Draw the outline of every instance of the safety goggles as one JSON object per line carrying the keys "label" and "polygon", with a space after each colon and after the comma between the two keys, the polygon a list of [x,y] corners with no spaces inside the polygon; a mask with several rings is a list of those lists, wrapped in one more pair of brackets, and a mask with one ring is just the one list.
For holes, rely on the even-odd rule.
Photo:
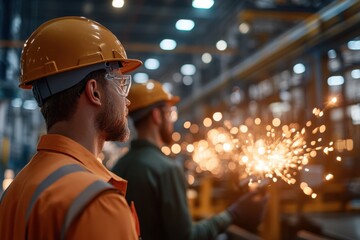
{"label": "safety goggles", "polygon": [[178,116],[177,107],[175,106],[167,107],[169,106],[164,106],[161,108],[171,122],[176,122],[178,118]]}
{"label": "safety goggles", "polygon": [[117,92],[122,96],[126,98],[128,94],[131,86],[132,79],[131,75],[124,75],[117,69],[106,68],[107,71],[105,75],[105,79],[115,83]]}

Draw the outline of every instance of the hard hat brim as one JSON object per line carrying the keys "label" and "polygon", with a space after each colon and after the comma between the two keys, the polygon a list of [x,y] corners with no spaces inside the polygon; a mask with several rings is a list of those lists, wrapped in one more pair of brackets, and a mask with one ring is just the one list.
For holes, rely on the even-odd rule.
{"label": "hard hat brim", "polygon": [[121,72],[124,74],[132,71],[136,69],[142,65],[143,64],[142,61],[135,59],[123,59],[121,60],[120,60],[122,64]]}
{"label": "hard hat brim", "polygon": [[166,101],[167,102],[171,104],[171,105],[175,105],[176,104],[180,101],[180,97],[178,96],[172,96],[171,99]]}

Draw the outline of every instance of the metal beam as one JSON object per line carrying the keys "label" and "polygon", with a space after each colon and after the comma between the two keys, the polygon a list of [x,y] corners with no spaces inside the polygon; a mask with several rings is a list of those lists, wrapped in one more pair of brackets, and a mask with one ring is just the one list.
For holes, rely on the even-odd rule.
{"label": "metal beam", "polygon": [[240,22],[250,22],[254,20],[265,19],[278,19],[288,21],[304,20],[306,18],[312,15],[314,13],[306,12],[288,12],[284,11],[266,10],[244,10],[239,14],[239,18]]}

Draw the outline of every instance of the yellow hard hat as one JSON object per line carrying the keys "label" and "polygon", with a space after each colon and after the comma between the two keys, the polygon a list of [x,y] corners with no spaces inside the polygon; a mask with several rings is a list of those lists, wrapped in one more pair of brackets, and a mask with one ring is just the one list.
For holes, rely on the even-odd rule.
{"label": "yellow hard hat", "polygon": [[[62,17],[48,21],[35,30],[24,45],[21,58],[21,74],[19,84],[20,88],[30,89],[36,80],[66,72],[101,63],[121,62],[120,69],[122,73],[126,73],[135,69],[143,63],[139,60],[133,59],[128,59],[123,46],[114,34],[109,30],[100,24],[92,20],[82,17]],[[78,75],[78,77],[86,77],[82,76]],[[83,73],[88,74],[89,72]]]}
{"label": "yellow hard hat", "polygon": [[130,113],[150,106],[156,103],[164,101],[170,103],[171,105],[175,105],[181,99],[177,96],[172,96],[169,92],[165,90],[163,86],[160,82],[153,80],[149,80],[145,83],[137,84],[133,84],[131,87],[127,98],[129,99],[131,103],[129,106],[129,111]]}

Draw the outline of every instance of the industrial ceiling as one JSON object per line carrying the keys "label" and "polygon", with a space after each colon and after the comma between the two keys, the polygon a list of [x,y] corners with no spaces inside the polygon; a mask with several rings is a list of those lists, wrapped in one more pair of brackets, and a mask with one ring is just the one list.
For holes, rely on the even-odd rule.
{"label": "industrial ceiling", "polygon": [[[41,0],[23,1],[16,1],[2,1],[1,13],[1,21],[3,28],[0,41],[1,60],[0,81],[3,85],[16,87],[16,77],[19,73],[18,62],[7,59],[8,51],[15,50],[19,58],[22,45],[31,33],[42,23],[52,18],[64,16],[84,16],[99,22],[114,32],[125,47],[128,57],[140,59],[145,62],[148,58],[158,60],[159,65],[157,69],[147,69],[144,65],[134,73],[145,73],[148,77],[169,84],[174,94],[180,95],[184,99],[190,95],[195,85],[198,89],[211,82],[224,71],[241,62],[269,43],[278,36],[334,1],[326,0],[215,0],[209,9],[194,8],[191,0],[125,0],[123,8],[113,8],[111,0]],[[194,28],[190,31],[180,31],[176,29],[175,24],[180,18],[194,21]],[[158,44],[164,39],[173,39],[178,43],[174,50],[162,50]],[[188,76],[181,72],[181,67],[186,64],[193,64],[196,72]],[[220,50],[215,45],[221,40],[225,41],[227,45],[226,49]],[[211,62],[204,63],[202,58],[204,53],[210,54]],[[8,70],[13,69],[13,74],[9,77]]]}

